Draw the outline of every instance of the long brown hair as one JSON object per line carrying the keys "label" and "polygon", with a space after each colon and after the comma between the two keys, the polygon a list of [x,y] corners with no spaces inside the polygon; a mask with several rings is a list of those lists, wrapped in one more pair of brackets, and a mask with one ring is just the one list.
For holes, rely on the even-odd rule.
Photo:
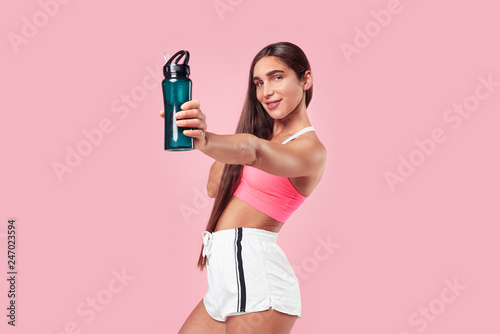
{"label": "long brown hair", "polygon": [[[256,87],[252,80],[255,65],[260,59],[266,56],[274,56],[280,58],[288,67],[294,71],[299,81],[303,79],[306,71],[311,69],[309,62],[304,52],[297,46],[288,42],[279,42],[267,46],[260,51],[254,58],[250,67],[247,92],[245,102],[242,111],[235,133],[249,133],[263,139],[270,140],[272,136],[274,121],[269,115],[257,99],[256,94]],[[226,164],[224,168],[219,187],[211,214],[207,224],[206,231],[213,232],[222,213],[229,202],[240,181],[243,165],[233,164]],[[307,108],[312,98],[313,91],[312,86],[306,91],[306,97],[305,102]],[[201,250],[197,267],[203,270],[204,266],[203,259]]]}

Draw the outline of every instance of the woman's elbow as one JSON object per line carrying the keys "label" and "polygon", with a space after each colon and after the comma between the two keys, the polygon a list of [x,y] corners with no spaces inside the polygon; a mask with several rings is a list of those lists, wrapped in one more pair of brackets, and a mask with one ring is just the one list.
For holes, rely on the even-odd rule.
{"label": "woman's elbow", "polygon": [[254,166],[257,162],[258,152],[260,141],[259,143],[259,138],[251,134],[247,134],[248,136],[246,141],[242,141],[239,146],[237,152],[239,152],[240,156],[238,160],[241,161],[241,165]]}
{"label": "woman's elbow", "polygon": [[217,194],[218,189],[219,188],[214,185],[209,183],[206,188],[207,190],[207,195],[211,198],[215,198]]}

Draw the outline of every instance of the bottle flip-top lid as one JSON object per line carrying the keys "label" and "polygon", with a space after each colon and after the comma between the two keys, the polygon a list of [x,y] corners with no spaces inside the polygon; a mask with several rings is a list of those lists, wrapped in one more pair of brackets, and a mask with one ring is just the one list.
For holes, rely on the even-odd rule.
{"label": "bottle flip-top lid", "polygon": [[[165,78],[176,77],[189,77],[190,72],[190,68],[188,64],[189,60],[189,52],[185,50],[181,50],[174,54],[166,63],[163,68],[163,73]],[[178,64],[179,60],[185,55],[184,61],[182,64]]]}

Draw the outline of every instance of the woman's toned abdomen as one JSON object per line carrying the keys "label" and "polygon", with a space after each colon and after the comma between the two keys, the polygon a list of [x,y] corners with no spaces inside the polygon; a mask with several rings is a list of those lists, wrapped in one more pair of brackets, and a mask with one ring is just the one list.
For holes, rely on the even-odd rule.
{"label": "woman's toned abdomen", "polygon": [[226,229],[231,229],[241,227],[247,227],[263,229],[274,232],[278,232],[284,224],[274,219],[259,211],[240,199],[234,196],[233,195],[218,221],[215,231]]}

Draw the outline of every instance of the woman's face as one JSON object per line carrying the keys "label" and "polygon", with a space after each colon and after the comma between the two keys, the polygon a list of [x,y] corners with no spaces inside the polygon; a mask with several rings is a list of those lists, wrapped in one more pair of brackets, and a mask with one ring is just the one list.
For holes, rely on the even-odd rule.
{"label": "woman's face", "polygon": [[[295,72],[282,62],[280,58],[273,56],[267,56],[260,59],[254,66],[253,81],[256,91],[257,98],[264,108],[273,119],[282,119],[295,110],[303,98],[305,90],[302,82],[297,79]],[[276,104],[268,103],[272,101],[280,101]]]}

